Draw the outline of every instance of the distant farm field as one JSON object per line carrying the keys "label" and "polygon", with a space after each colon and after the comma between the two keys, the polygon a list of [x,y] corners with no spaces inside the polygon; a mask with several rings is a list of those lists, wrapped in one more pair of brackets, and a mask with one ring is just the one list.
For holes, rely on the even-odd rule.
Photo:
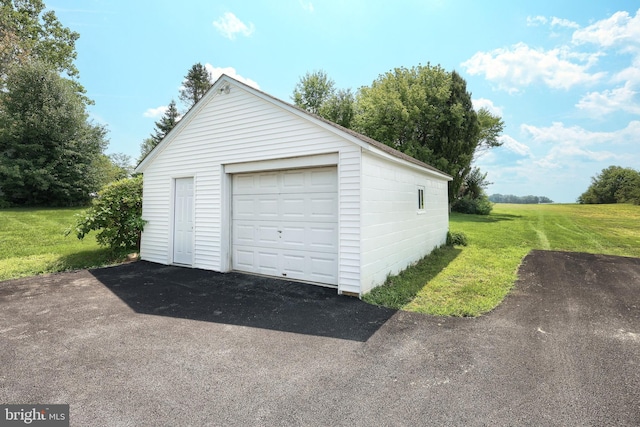
{"label": "distant farm field", "polygon": [[399,275],[389,279],[389,284],[376,289],[365,297],[365,301],[394,308],[438,315],[477,316],[493,309],[503,300],[517,279],[517,270],[524,256],[532,249],[556,250],[640,257],[640,206],[624,205],[524,205],[496,204],[490,216],[451,214],[450,231],[463,232],[468,238],[468,247],[444,247]]}
{"label": "distant farm field", "polygon": [[99,247],[96,242],[93,234],[88,235],[84,240],[80,241],[74,235],[64,236],[64,231],[74,223],[74,215],[83,210],[78,208],[68,209],[22,209],[0,209],[0,281],[15,278],[40,274],[92,267],[108,264],[119,260],[109,250]]}

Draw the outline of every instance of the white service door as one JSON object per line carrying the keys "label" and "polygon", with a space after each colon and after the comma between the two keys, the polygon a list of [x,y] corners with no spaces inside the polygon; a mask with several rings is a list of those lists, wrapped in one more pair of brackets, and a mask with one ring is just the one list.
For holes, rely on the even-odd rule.
{"label": "white service door", "polygon": [[193,236],[193,195],[194,191],[193,178],[180,178],[175,180],[174,223],[173,262],[179,264],[192,265]]}
{"label": "white service door", "polygon": [[233,176],[232,229],[232,267],[236,270],[333,285],[338,285],[338,213],[337,172],[335,167],[239,174]]}

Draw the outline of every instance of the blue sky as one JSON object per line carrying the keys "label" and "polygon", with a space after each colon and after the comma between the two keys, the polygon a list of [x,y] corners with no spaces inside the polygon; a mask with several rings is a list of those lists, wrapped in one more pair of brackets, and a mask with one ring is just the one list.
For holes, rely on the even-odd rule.
{"label": "blue sky", "polygon": [[640,168],[640,5],[638,1],[463,1],[425,0],[386,2],[350,0],[328,1],[313,0],[243,1],[50,0],[45,2],[65,25],[81,34],[77,46],[80,81],[96,104],[89,109],[94,121],[108,126],[111,153],[120,152],[138,158],[141,141],[149,135],[171,98],[178,101],[178,90],[188,69],[197,62],[205,64],[216,77],[223,71],[287,102],[298,79],[308,71],[323,69],[339,87],[356,89],[369,84],[379,75],[395,67],[432,63],[457,71],[466,79],[476,107],[486,106],[502,116],[506,124],[502,146],[476,160],[491,182],[488,193],[547,196],[557,202],[573,202],[589,186],[590,178],[609,165]]}

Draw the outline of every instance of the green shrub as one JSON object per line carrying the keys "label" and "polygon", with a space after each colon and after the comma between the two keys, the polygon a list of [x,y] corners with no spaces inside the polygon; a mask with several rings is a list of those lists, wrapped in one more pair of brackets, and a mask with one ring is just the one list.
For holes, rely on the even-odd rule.
{"label": "green shrub", "polygon": [[141,218],[142,210],[142,175],[137,177],[122,179],[108,184],[98,193],[98,197],[92,201],[92,206],[87,210],[77,215],[75,227],[67,230],[67,234],[75,233],[79,240],[91,231],[97,231],[96,240],[100,246],[107,246],[113,249],[139,249],[139,239],[145,223]]}
{"label": "green shrub", "polygon": [[469,195],[466,195],[454,201],[452,205],[452,211],[468,214],[489,215],[492,209],[493,209],[493,205],[485,194],[483,194],[477,198],[473,198]]}
{"label": "green shrub", "polygon": [[460,232],[453,232],[449,231],[447,234],[446,244],[449,246],[455,246],[453,245],[463,246],[467,246],[468,242],[467,237],[464,233]]}

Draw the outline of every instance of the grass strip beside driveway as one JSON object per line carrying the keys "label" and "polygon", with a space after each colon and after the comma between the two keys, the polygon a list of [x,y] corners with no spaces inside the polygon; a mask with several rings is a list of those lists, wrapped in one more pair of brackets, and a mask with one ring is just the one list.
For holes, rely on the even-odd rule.
{"label": "grass strip beside driveway", "polygon": [[114,254],[111,250],[98,246],[93,233],[80,240],[74,235],[65,236],[63,232],[75,222],[74,215],[86,208],[17,208],[0,210],[0,281],[39,274],[102,266],[123,261],[127,254]]}
{"label": "grass strip beside driveway", "polygon": [[459,248],[443,247],[398,275],[389,278],[385,285],[375,289],[363,298],[367,302],[392,308],[444,316],[477,316],[492,310],[503,300],[517,279],[517,270],[524,256],[533,249],[540,249],[640,257],[640,206],[624,205],[526,205],[496,204],[490,216],[468,215],[453,213],[450,219],[451,232],[464,232],[468,238],[468,246]]}

